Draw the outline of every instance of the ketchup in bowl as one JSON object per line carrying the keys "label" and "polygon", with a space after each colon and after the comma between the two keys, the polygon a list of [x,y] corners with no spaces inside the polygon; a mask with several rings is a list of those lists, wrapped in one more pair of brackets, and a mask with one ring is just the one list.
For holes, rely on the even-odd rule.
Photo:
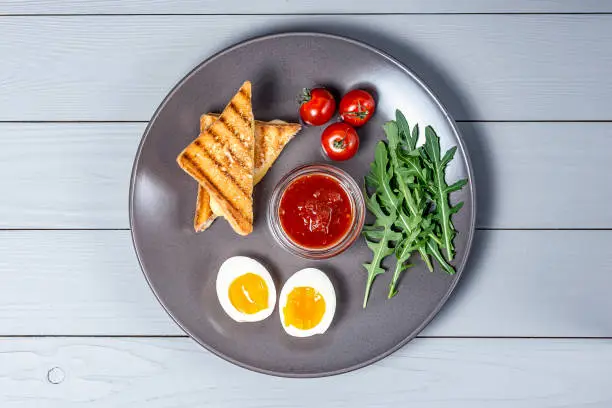
{"label": "ketchup in bowl", "polygon": [[360,235],[365,220],[365,202],[360,188],[352,177],[344,171],[334,166],[326,164],[313,164],[299,167],[286,174],[275,187],[269,202],[267,217],[271,234],[279,245],[292,254],[311,259],[324,259],[337,255],[351,246]]}
{"label": "ketchup in bowl", "polygon": [[278,212],[281,226],[289,239],[299,246],[311,249],[318,249],[327,248],[337,243],[347,235],[353,223],[354,214],[348,194],[336,179],[326,175],[316,173],[297,177],[286,189],[281,198]]}

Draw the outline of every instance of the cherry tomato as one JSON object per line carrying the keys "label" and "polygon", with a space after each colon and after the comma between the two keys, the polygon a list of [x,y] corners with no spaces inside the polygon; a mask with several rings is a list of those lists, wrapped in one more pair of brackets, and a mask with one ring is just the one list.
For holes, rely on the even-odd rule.
{"label": "cherry tomato", "polygon": [[329,158],[336,161],[343,161],[352,158],[356,153],[359,147],[359,138],[355,129],[348,124],[341,122],[330,124],[323,132],[321,138],[322,148]]}
{"label": "cherry tomato", "polygon": [[302,121],[310,125],[319,126],[324,124],[330,120],[334,114],[336,109],[336,102],[332,94],[326,88],[316,88],[312,89],[304,88],[303,93],[300,99],[300,108],[299,110]]}
{"label": "cherry tomato", "polygon": [[375,110],[375,101],[371,94],[366,91],[357,89],[348,92],[341,100],[339,107],[339,112],[343,121],[353,126],[358,127],[363,125],[369,121]]}

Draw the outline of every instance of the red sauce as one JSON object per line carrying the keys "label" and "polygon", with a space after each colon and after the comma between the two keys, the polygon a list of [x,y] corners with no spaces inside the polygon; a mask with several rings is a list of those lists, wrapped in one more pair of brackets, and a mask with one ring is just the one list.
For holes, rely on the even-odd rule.
{"label": "red sauce", "polygon": [[287,235],[296,245],[311,249],[319,249],[331,247],[347,235],[351,227],[354,218],[349,197],[338,181],[331,177],[319,174],[300,176],[287,187],[281,198],[279,209],[280,224]]}

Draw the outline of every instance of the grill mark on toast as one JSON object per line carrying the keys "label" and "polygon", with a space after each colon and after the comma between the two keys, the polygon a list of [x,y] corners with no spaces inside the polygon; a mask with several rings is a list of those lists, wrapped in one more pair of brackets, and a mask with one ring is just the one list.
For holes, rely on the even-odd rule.
{"label": "grill mark on toast", "polygon": [[[252,221],[251,217],[248,216],[248,214],[244,214],[229,198],[223,191],[220,187],[214,180],[210,178],[198,167],[197,163],[191,155],[187,153],[183,154],[183,159],[187,161],[191,166],[192,169],[198,173],[201,177],[205,179],[214,186],[218,193],[228,204],[235,212],[234,216],[237,214],[243,218],[248,221]],[[228,175],[231,180],[236,184],[240,190],[244,193],[243,189],[237,184],[231,175]],[[215,159],[207,155],[214,163]],[[245,193],[248,197],[250,195]]]}
{"label": "grill mark on toast", "polygon": [[[237,132],[233,124],[230,123],[225,116],[221,115],[218,120],[229,129],[230,133],[232,134],[232,138],[247,151],[250,150],[249,148],[241,139],[237,134]],[[211,126],[211,131],[213,127]]]}
{"label": "grill mark on toast", "polygon": [[[241,192],[247,197],[251,197],[252,194],[243,188],[236,178],[230,173],[226,171],[221,171],[226,177],[230,179]],[[218,166],[220,170],[224,167],[216,158],[211,155],[210,155],[208,151],[203,151],[204,154],[210,158],[210,160],[214,162],[216,166]]]}
{"label": "grill mark on toast", "polygon": [[[207,119],[201,119],[201,132],[208,132],[219,145],[227,146],[227,150],[230,154],[230,160],[237,162],[241,166],[246,168],[251,167],[237,156],[231,147],[233,143],[223,143],[222,136],[218,133],[217,129],[213,126],[215,119],[208,123]],[[234,127],[231,123],[227,121],[226,117],[222,115],[218,115],[216,120],[218,120],[229,129],[230,133],[232,133],[232,138],[246,150],[250,150],[242,142],[239,137],[236,136]],[[199,147],[203,148],[196,138],[196,143]]]}
{"label": "grill mark on toast", "polygon": [[197,163],[194,159],[190,154],[185,153],[182,157],[182,159],[189,163],[190,167],[193,171],[197,172],[200,177],[206,179],[210,183],[214,185],[219,195],[223,197],[230,205],[233,208],[239,213],[240,213],[239,209],[232,204],[231,200],[227,199],[229,198],[223,194],[223,191],[219,189],[217,185],[202,171],[200,169]]}
{"label": "grill mark on toast", "polygon": [[[247,191],[246,191],[230,173],[221,171],[225,176],[233,182],[233,183],[245,196],[249,197],[252,195]],[[220,163],[204,149],[200,152],[205,155],[220,169],[225,167]],[[185,153],[185,156],[187,156],[192,164],[197,166],[197,164],[191,156],[190,153]],[[198,167],[198,172],[203,175],[206,175],[201,171]]]}
{"label": "grill mark on toast", "polygon": [[[228,152],[230,157],[230,161],[234,161],[238,163],[242,167],[248,168],[249,166],[235,154],[231,147],[231,143],[225,143],[221,140],[221,136],[212,125],[207,131],[213,138],[216,143],[222,146],[222,149],[226,152]],[[194,142],[197,146],[204,150],[207,150],[201,143],[199,139],[196,139]]]}
{"label": "grill mark on toast", "polygon": [[[244,167],[248,167],[241,160],[236,157],[235,156],[229,147],[228,149],[231,157],[230,161],[236,161],[240,166]],[[193,143],[201,149],[203,150],[207,150],[207,149],[198,138]],[[218,144],[221,144],[218,139],[218,136],[216,136],[214,131],[210,131],[209,133],[210,133]],[[226,167],[220,163],[216,160],[215,159],[215,163],[221,167]]]}
{"label": "grill mark on toast", "polygon": [[[229,122],[225,116],[221,115],[210,115],[202,115],[200,122],[200,131],[203,133],[208,132],[218,144],[227,145],[233,160],[237,161],[242,167],[248,167],[245,162],[239,159],[234,151],[231,149],[232,143],[224,143],[222,139],[222,135],[220,135],[214,125],[216,120],[220,121],[229,131],[232,134],[232,138],[241,146],[246,150],[250,150],[240,139],[236,134],[235,127]],[[212,120],[202,118],[207,117],[212,117]]]}
{"label": "grill mark on toast", "polygon": [[200,121],[200,132],[202,133],[208,129],[214,122],[214,121],[218,119],[218,116],[216,117],[212,115],[208,114],[206,114],[201,116]]}
{"label": "grill mark on toast", "polygon": [[249,102],[250,105],[250,99],[251,99],[249,94],[245,91],[244,87],[242,87],[239,89],[239,93]]}
{"label": "grill mark on toast", "polygon": [[235,112],[242,120],[248,124],[251,122],[250,118],[244,115],[244,114],[236,105],[235,101],[233,100],[229,103],[228,108],[229,108]]}

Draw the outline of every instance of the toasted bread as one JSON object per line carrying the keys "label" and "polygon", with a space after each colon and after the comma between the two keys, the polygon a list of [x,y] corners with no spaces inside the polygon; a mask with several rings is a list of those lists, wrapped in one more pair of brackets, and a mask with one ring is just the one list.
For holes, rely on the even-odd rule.
{"label": "toasted bread", "polygon": [[213,213],[210,203],[210,196],[208,192],[205,188],[198,184],[198,190],[197,197],[195,214],[194,219],[194,228],[196,232],[201,232],[208,228],[216,218],[218,216]]}
{"label": "toasted bread", "polygon": [[[301,127],[299,124],[286,122],[278,120],[274,120],[269,122],[255,121],[255,160],[254,185],[258,183],[265,175],[271,166],[280,154],[286,144],[300,131]],[[208,197],[208,193],[204,187],[199,186],[194,221],[194,228],[196,232],[201,232],[208,228],[217,216],[214,212],[215,208],[211,208]],[[203,114],[200,120],[200,129],[203,133],[218,118],[219,114]]]}
{"label": "toasted bread", "polygon": [[216,120],[176,157],[179,166],[194,178],[209,193],[209,200],[215,204],[221,214],[228,220],[234,231],[241,235],[248,235],[253,230],[253,197],[254,157],[255,147],[254,124],[251,102],[251,83],[246,81]]}

